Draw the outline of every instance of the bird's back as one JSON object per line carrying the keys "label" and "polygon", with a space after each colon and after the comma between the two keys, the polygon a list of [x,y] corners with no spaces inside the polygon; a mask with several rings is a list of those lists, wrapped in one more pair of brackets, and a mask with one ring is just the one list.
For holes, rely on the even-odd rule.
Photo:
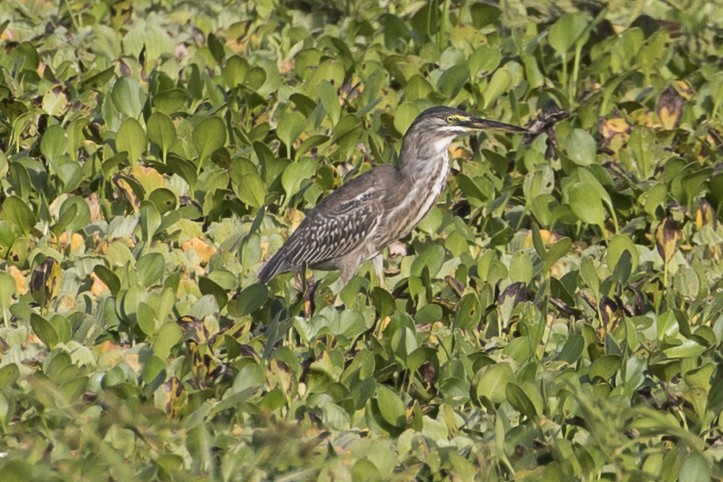
{"label": "bird's back", "polygon": [[385,246],[376,246],[375,232],[387,215],[388,208],[397,204],[404,198],[405,185],[399,171],[391,165],[381,165],[355,178],[327,196],[311,211],[280,249],[266,264],[259,273],[259,280],[264,283],[278,274],[290,271],[299,270],[305,263],[311,267],[327,268],[338,268],[336,261],[361,249],[360,257],[364,260]]}

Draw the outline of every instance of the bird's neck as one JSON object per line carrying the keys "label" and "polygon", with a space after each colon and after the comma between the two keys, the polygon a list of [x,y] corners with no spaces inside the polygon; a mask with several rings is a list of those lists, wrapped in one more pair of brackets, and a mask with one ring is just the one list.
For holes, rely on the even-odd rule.
{"label": "bird's neck", "polygon": [[[426,214],[434,204],[446,185],[446,180],[450,170],[449,159],[449,148],[451,140],[427,142],[410,142],[405,137],[400,157],[400,171],[403,182],[398,188],[408,191],[405,201],[406,206],[399,206],[404,210],[414,213],[410,228],[416,225]],[[414,145],[423,147],[413,148]]]}
{"label": "bird's neck", "polygon": [[400,155],[400,171],[403,177],[414,185],[435,185],[440,182],[444,186],[449,169],[449,149],[452,139],[441,139],[433,141],[422,139],[415,139],[405,135]]}

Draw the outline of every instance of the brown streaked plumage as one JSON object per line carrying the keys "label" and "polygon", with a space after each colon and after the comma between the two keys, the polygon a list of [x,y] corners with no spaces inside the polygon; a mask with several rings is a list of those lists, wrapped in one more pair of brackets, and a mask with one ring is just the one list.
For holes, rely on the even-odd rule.
{"label": "brown streaked plumage", "polygon": [[305,262],[311,268],[324,270],[339,269],[341,283],[346,284],[362,262],[380,253],[387,245],[409,233],[432,207],[444,188],[449,170],[449,147],[455,138],[470,131],[490,129],[524,133],[524,128],[479,118],[458,109],[439,106],[425,110],[413,122],[403,137],[399,168],[389,165],[380,165],[345,184],[322,200],[307,216],[280,249],[259,272],[259,281],[265,283],[278,274],[301,269]]}

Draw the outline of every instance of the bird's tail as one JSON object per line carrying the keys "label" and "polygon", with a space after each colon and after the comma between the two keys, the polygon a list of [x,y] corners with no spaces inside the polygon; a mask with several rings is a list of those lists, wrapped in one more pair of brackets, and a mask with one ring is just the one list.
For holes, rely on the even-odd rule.
{"label": "bird's tail", "polygon": [[289,271],[289,269],[286,265],[286,257],[283,249],[276,253],[262,268],[259,272],[258,275],[259,282],[264,284],[266,283],[278,274]]}

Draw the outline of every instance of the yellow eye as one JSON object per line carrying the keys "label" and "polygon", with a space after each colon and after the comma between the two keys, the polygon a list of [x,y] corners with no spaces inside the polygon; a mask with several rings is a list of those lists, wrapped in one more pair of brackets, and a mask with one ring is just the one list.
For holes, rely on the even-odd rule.
{"label": "yellow eye", "polygon": [[445,120],[448,124],[452,124],[455,120],[455,117],[451,115],[448,115]]}

